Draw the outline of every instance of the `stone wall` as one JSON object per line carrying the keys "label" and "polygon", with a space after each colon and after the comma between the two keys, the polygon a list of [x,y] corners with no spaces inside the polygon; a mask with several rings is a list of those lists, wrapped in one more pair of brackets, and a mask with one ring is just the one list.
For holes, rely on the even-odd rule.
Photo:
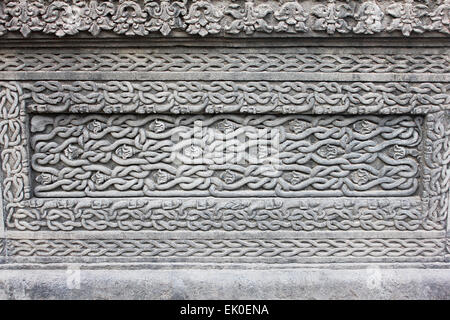
{"label": "stone wall", "polygon": [[[179,265],[185,269],[229,267],[238,275],[257,266],[274,271],[289,267],[293,273],[319,267],[332,273],[339,269],[388,268],[416,268],[410,281],[423,277],[420,272],[447,268],[450,257],[449,235],[450,165],[450,96],[449,1],[214,1],[12,1],[0,2],[0,243],[0,264],[2,271],[20,268],[59,268],[76,263],[86,268],[129,268],[145,262],[144,270]],[[450,292],[442,293],[442,284],[449,281],[439,273],[439,293],[429,293],[429,297],[450,297]]]}

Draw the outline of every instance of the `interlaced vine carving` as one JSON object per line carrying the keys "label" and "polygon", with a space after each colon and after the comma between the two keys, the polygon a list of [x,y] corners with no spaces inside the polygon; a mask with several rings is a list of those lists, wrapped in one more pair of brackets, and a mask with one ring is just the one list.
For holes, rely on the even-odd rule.
{"label": "interlaced vine carving", "polygon": [[[420,118],[402,117],[322,117],[300,116],[279,117],[273,115],[257,116],[151,116],[143,117],[134,115],[110,116],[91,115],[86,117],[62,115],[54,117],[36,116],[32,118],[31,163],[37,182],[33,193],[39,197],[170,196],[182,195],[189,196],[276,196],[283,197],[306,196],[409,196],[415,194],[418,186],[418,148],[422,139]],[[259,135],[261,126],[267,131]],[[272,150],[271,158],[264,154]],[[196,128],[201,130],[200,134],[195,134]]]}
{"label": "interlaced vine carving", "polygon": [[426,209],[429,213],[429,219],[438,223],[441,221],[445,223],[449,214],[450,178],[450,118],[447,111],[427,115],[426,122],[427,138],[425,141],[423,175],[424,173],[423,184],[423,198]]}
{"label": "interlaced vine carving", "polygon": [[33,83],[23,83],[24,88],[30,91],[32,101],[27,106],[32,112],[71,113],[174,113],[294,113],[331,114],[347,113],[352,114],[394,114],[411,113],[420,114],[438,111],[450,104],[449,83],[410,83],[396,82],[382,83],[360,82],[343,83],[329,82],[250,82],[218,81],[208,82],[195,81],[139,82],[118,81],[102,82],[80,81],[75,82],[37,81]]}
{"label": "interlaced vine carving", "polygon": [[0,142],[1,150],[2,170],[4,174],[3,185],[3,200],[8,204],[19,203],[30,198],[30,190],[27,149],[27,140],[25,126],[25,120],[23,94],[21,87],[15,83],[0,83]]}
{"label": "interlaced vine carving", "polygon": [[84,230],[114,230],[135,231],[146,230],[169,231],[181,230],[200,231],[222,230],[228,231],[263,230],[271,231],[288,230],[300,231],[329,230],[337,231],[358,230],[374,231],[393,230],[412,231],[417,230],[441,230],[445,227],[441,220],[435,221],[426,219],[427,212],[422,210],[419,200],[379,199],[339,199],[332,202],[320,199],[306,200],[275,199],[259,200],[251,199],[212,200],[179,198],[151,200],[147,198],[137,198],[135,199],[112,199],[92,200],[65,199],[53,200],[35,199],[25,202],[22,207],[10,212],[7,218],[7,226],[11,229],[36,231],[41,230],[61,231]]}
{"label": "interlaced vine carving", "polygon": [[352,73],[450,73],[450,57],[445,54],[377,54],[373,53],[359,54],[348,52],[339,54],[297,53],[272,52],[268,54],[264,53],[250,53],[243,51],[236,51],[228,53],[211,52],[179,53],[167,51],[162,53],[158,50],[157,52],[149,51],[137,53],[131,52],[111,53],[107,52],[91,53],[75,53],[70,52],[56,53],[48,53],[20,52],[10,53],[0,52],[0,71],[150,71],[197,72],[201,71],[216,72],[237,72],[241,71],[252,72],[301,72]]}

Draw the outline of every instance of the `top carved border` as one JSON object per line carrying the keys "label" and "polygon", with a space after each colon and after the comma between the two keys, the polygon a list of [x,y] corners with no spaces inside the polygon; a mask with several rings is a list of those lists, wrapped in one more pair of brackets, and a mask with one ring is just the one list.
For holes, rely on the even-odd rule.
{"label": "top carved border", "polygon": [[18,32],[26,38],[34,31],[61,37],[86,32],[96,37],[108,32],[128,36],[143,36],[160,33],[164,36],[172,36],[176,34],[230,36],[251,36],[258,34],[312,36],[344,34],[351,35],[370,35],[409,36],[413,34],[419,35],[428,32],[437,32],[446,35],[450,35],[450,0],[396,0],[286,0],[282,1],[240,0],[181,0],[177,1],[159,0],[69,0],[59,1],[37,0],[8,0],[0,2],[0,36],[12,32]]}

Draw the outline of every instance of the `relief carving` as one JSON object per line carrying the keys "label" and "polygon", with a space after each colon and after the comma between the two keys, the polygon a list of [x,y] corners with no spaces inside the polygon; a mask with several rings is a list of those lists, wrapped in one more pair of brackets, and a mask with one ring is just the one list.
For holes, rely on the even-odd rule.
{"label": "relief carving", "polygon": [[[67,259],[125,258],[185,261],[199,257],[208,261],[283,261],[300,262],[327,261],[439,262],[447,256],[450,201],[450,175],[449,58],[447,48],[423,46],[421,54],[405,46],[397,50],[344,47],[327,52],[327,48],[269,46],[259,49],[245,45],[206,49],[195,47],[100,48],[73,50],[0,50],[0,150],[4,233],[0,229],[0,256],[28,259],[43,258],[58,262]],[[270,40],[272,36],[340,37],[347,35],[362,37],[404,37],[430,34],[441,38],[448,33],[448,1],[431,2],[411,1],[209,1],[205,0],[155,1],[26,1],[12,0],[0,4],[0,33],[10,37],[40,32],[63,37],[85,32],[91,37],[118,34],[126,36],[189,37],[225,36],[231,42],[240,36]]]}
{"label": "relief carving", "polygon": [[0,3],[0,34],[19,31],[24,37],[29,36],[30,32],[43,32],[61,37],[87,31],[98,37],[101,31],[108,31],[129,36],[144,36],[154,32],[159,32],[164,36],[169,36],[175,28],[186,33],[202,36],[224,34],[252,35],[256,32],[269,34],[273,31],[300,34],[316,32],[332,35],[336,33],[347,34],[364,34],[369,35],[387,32],[408,37],[414,34],[418,35],[431,31],[448,34],[449,21],[448,17],[449,5],[448,0],[442,0],[433,2],[418,0],[393,1],[385,0],[356,1],[352,0],[277,1],[231,0],[226,1],[206,0],[186,0],[178,1],[156,0],[133,0],[121,1],[87,0],[43,1],[11,0],[5,3]]}

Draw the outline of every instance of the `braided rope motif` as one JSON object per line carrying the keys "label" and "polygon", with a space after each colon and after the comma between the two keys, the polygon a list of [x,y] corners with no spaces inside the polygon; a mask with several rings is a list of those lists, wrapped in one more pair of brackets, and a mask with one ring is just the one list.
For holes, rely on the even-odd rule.
{"label": "braided rope motif", "polygon": [[5,239],[0,239],[0,256],[5,256],[6,254],[6,250],[5,250],[6,248],[5,243]]}
{"label": "braided rope motif", "polygon": [[118,81],[103,82],[81,81],[74,82],[39,81],[22,85],[30,92],[31,101],[27,106],[31,112],[74,113],[184,113],[297,113],[330,114],[348,113],[353,114],[392,114],[411,113],[420,114],[439,111],[450,104],[449,84],[433,83],[425,83],[415,84],[399,82],[380,83],[362,82],[343,83],[329,82],[244,82],[222,81],[205,82],[195,81],[173,82],[138,82]]}
{"label": "braided rope motif", "polygon": [[25,129],[24,100],[22,99],[23,93],[21,87],[15,83],[2,83],[0,85],[0,139],[2,170],[4,174],[3,185],[3,199],[7,205],[20,202],[30,198],[30,194],[27,151],[27,139]]}
{"label": "braided rope motif", "polygon": [[24,208],[17,208],[7,219],[8,229],[29,230],[35,231],[42,230],[62,231],[83,230],[130,230],[135,231],[146,230],[169,231],[181,230],[202,231],[222,230],[229,231],[262,230],[276,231],[281,230],[309,231],[316,230],[409,230],[442,230],[446,227],[442,220],[435,222],[426,219],[427,212],[422,210],[419,200],[401,199],[350,199],[330,201],[326,199],[302,200],[270,199],[265,200],[253,199],[240,199],[226,200],[216,199],[198,200],[177,198],[152,200],[151,199],[115,199],[89,200],[85,199],[53,200],[35,199],[24,204]]}
{"label": "braided rope motif", "polygon": [[344,257],[361,258],[375,257],[404,258],[436,257],[441,258],[445,252],[445,239],[291,239],[249,240],[133,240],[19,240],[7,239],[8,252],[10,256],[67,257],[122,257],[193,258],[204,257],[253,258],[276,257],[293,258],[332,257],[340,258]]}
{"label": "braided rope motif", "polygon": [[404,36],[432,31],[450,34],[449,14],[450,10],[450,0],[431,1],[424,4],[420,1],[409,0],[396,2],[386,0],[350,1],[329,0],[325,1],[267,1],[245,0],[240,1],[188,0],[173,1],[131,0],[124,1],[80,0],[49,1],[45,0],[8,0],[0,3],[0,35],[10,32],[20,32],[25,38],[32,32],[41,32],[61,37],[87,31],[97,37],[101,31],[108,31],[129,36],[144,36],[154,32],[167,36],[174,30],[200,36],[234,34],[251,35],[255,33],[276,34],[298,34],[315,35],[323,33],[330,35],[337,33],[344,34],[363,34],[368,35],[398,32]]}
{"label": "braided rope motif", "polygon": [[447,254],[450,254],[450,239],[448,238],[447,237],[446,246],[446,250]]}
{"label": "braided rope motif", "polygon": [[27,146],[27,139],[25,127],[24,101],[22,88],[16,83],[12,83],[0,82],[0,147],[1,169],[3,173],[2,190],[3,204],[6,209],[6,213],[10,215],[14,214],[16,207],[31,197],[30,190],[28,153]]}
{"label": "braided rope motif", "polygon": [[424,142],[423,179],[423,189],[422,198],[429,214],[429,220],[432,221],[446,223],[450,208],[450,117],[447,110],[440,112],[427,115],[425,123],[426,127],[426,138]]}
{"label": "braided rope motif", "polygon": [[391,72],[406,73],[450,73],[450,59],[449,55],[424,54],[419,56],[415,54],[354,54],[350,53],[342,54],[308,54],[271,52],[270,54],[260,53],[250,53],[238,51],[231,53],[213,53],[209,52],[183,53],[144,51],[146,52],[112,53],[105,52],[93,53],[80,53],[74,54],[70,52],[60,53],[0,53],[0,71],[149,71],[198,72],[202,71],[219,72],[237,72],[241,71],[252,72],[305,72],[376,73],[387,73]]}

